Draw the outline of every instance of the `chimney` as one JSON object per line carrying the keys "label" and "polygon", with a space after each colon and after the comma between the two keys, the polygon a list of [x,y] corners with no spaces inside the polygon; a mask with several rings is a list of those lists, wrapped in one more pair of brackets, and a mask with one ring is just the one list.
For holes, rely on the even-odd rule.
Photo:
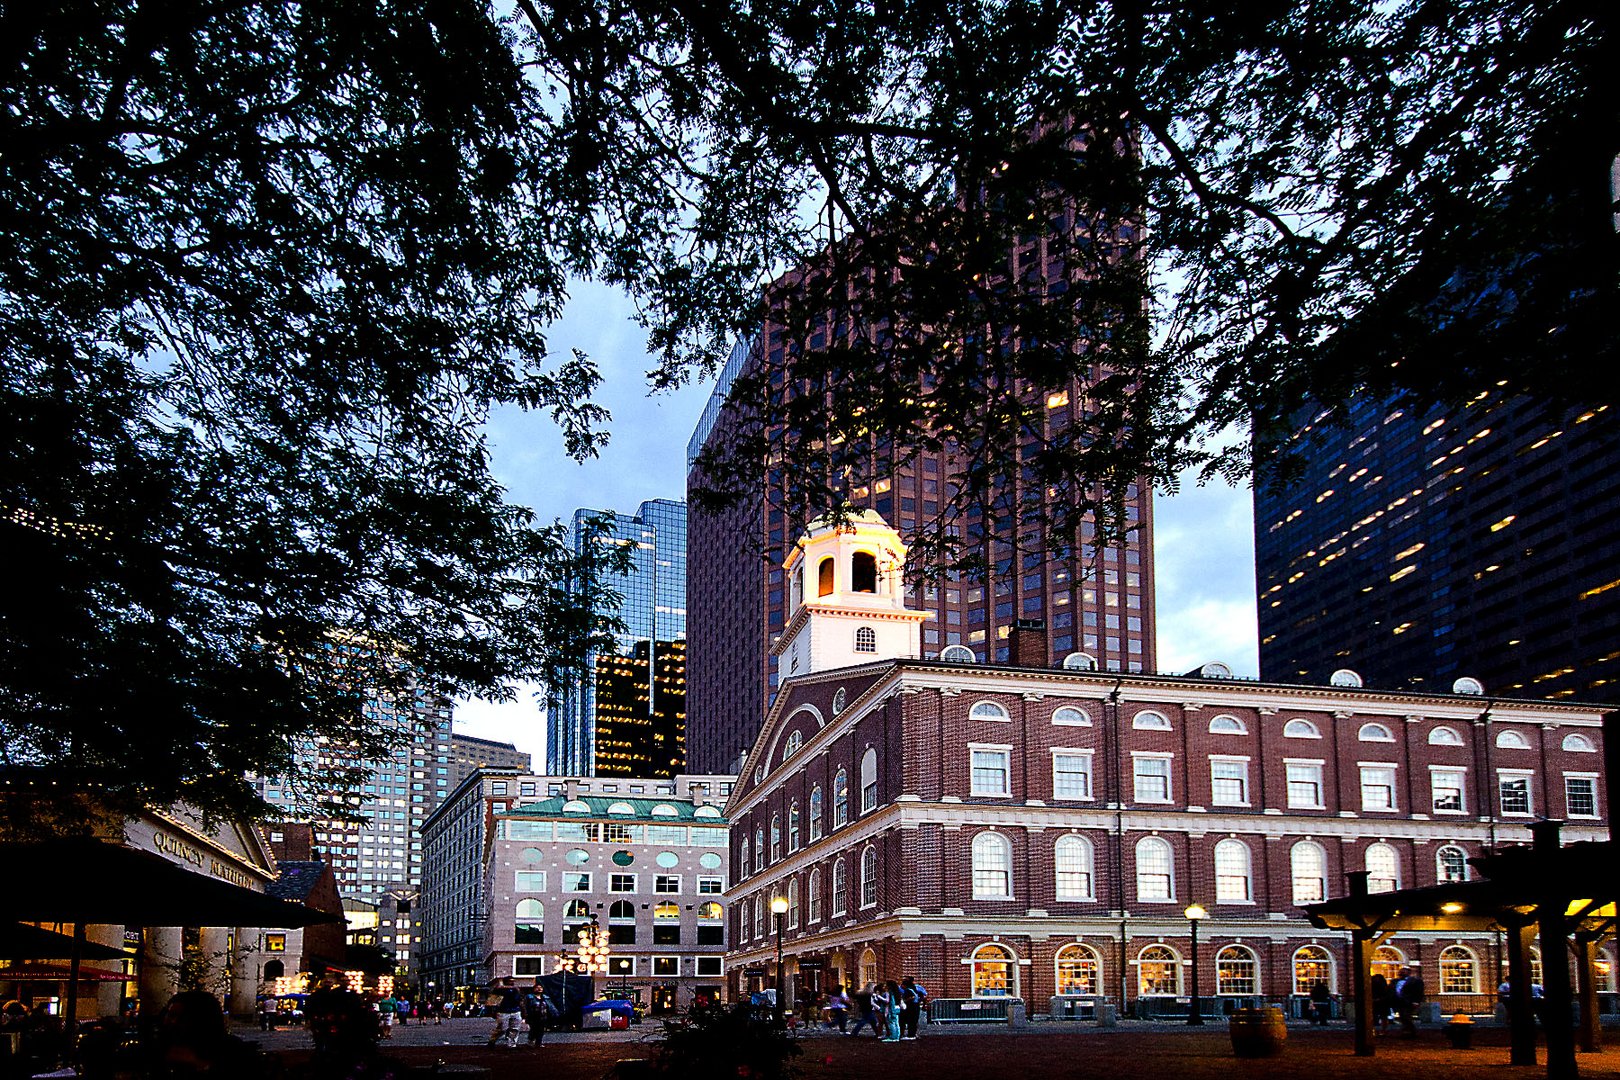
{"label": "chimney", "polygon": [[575,778],[570,778],[565,781],[565,795],[567,801],[573,801],[577,799],[578,795],[578,782]]}
{"label": "chimney", "polygon": [[1016,667],[1029,668],[1048,668],[1050,664],[1045,621],[1037,619],[1018,619],[1009,634],[1009,654],[1011,664]]}

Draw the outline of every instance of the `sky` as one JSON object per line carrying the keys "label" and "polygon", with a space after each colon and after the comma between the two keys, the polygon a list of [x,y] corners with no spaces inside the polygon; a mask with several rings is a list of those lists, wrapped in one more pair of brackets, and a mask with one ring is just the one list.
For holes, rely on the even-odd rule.
{"label": "sky", "polygon": [[[645,373],[653,365],[629,300],[613,288],[578,282],[566,311],[548,337],[554,356],[577,347],[596,360],[604,377],[597,398],[613,415],[610,441],[597,458],[580,465],[566,458],[558,431],[546,415],[505,409],[492,417],[488,427],[494,471],[512,501],[533,509],[541,521],[569,520],[578,507],[629,512],[651,498],[685,499],[685,447],[713,384],[707,381],[656,395],[648,394]],[[1240,677],[1258,674],[1253,557],[1252,504],[1249,491],[1217,483],[1200,488],[1189,478],[1177,494],[1155,496],[1158,668],[1183,672],[1215,659],[1228,663]],[[535,767],[544,768],[544,731],[540,709],[531,687],[521,689],[516,702],[501,704],[470,700],[456,704],[456,730],[513,743],[535,755]]]}

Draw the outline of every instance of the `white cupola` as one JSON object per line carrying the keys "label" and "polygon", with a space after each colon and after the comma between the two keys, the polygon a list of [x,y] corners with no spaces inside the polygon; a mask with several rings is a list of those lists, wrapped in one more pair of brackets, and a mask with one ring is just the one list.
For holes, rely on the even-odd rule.
{"label": "white cupola", "polygon": [[917,657],[920,653],[920,625],[930,615],[905,607],[903,576],[906,548],[893,528],[874,510],[855,511],[842,525],[820,519],[810,525],[783,565],[789,588],[789,620],[773,647],[781,678],[877,661]]}

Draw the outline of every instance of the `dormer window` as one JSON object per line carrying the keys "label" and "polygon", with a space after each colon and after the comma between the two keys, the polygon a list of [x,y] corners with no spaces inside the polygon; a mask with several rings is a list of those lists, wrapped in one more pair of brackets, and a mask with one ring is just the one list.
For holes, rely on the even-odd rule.
{"label": "dormer window", "polygon": [[877,591],[877,560],[875,555],[869,552],[859,551],[854,553],[851,559],[851,591],[857,593],[870,593],[874,595]]}
{"label": "dormer window", "polygon": [[831,557],[826,557],[821,560],[818,567],[818,596],[830,596],[834,591],[835,560]]}

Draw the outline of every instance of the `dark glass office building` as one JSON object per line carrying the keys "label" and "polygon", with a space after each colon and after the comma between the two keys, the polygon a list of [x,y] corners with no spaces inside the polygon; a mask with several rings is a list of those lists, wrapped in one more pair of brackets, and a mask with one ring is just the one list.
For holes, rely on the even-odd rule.
{"label": "dark glass office building", "polygon": [[[1132,484],[1124,494],[1128,540],[1097,545],[1091,521],[1082,522],[1078,544],[1065,553],[1015,546],[1013,515],[992,519],[975,512],[951,524],[991,570],[980,582],[946,571],[936,583],[907,582],[907,607],[933,613],[922,629],[922,652],[929,657],[952,645],[968,648],[980,663],[1009,663],[1011,631],[1020,621],[1043,629],[1045,662],[1055,667],[1075,651],[1089,654],[1100,669],[1130,672],[1155,670],[1151,492],[1145,484]],[[715,772],[731,771],[755,738],[780,679],[770,645],[782,632],[788,607],[781,564],[805,524],[788,520],[786,488],[792,477],[786,467],[772,471],[765,491],[720,513],[693,513],[691,527],[693,559],[688,571],[693,617],[688,640],[691,676],[688,745],[692,768]],[[963,465],[950,447],[902,461],[904,433],[894,433],[887,472],[848,491],[851,505],[878,511],[908,541],[939,515],[945,487]],[[784,344],[769,325],[763,334],[737,343],[688,445],[689,468],[709,439],[719,438],[733,411],[724,406],[734,380],[754,362],[780,363]],[[1041,403],[1049,430],[1083,422],[1084,386],[1076,379],[1067,391],[1052,392]],[[1025,492],[991,493],[990,504],[1020,505]]]}
{"label": "dark glass office building", "polygon": [[632,564],[627,574],[608,574],[603,584],[624,598],[617,614],[625,624],[614,651],[591,654],[587,677],[576,686],[552,687],[548,695],[547,771],[552,775],[670,777],[684,770],[686,698],[685,681],[687,514],[684,502],[652,499],[641,504],[634,516],[583,508],[574,513],[573,541],[578,552],[587,541],[586,523],[594,519],[609,524],[597,542],[629,545]]}
{"label": "dark glass office building", "polygon": [[1324,416],[1304,417],[1294,447],[1308,464],[1299,483],[1255,495],[1260,672],[1270,682],[1318,682],[1340,667],[1357,671],[1369,686],[1445,692],[1462,676],[1480,680],[1487,694],[1614,701],[1620,669],[1620,432],[1612,409],[1570,409],[1485,392],[1463,407],[1413,412],[1387,400],[1356,403],[1348,427],[1323,427]]}

